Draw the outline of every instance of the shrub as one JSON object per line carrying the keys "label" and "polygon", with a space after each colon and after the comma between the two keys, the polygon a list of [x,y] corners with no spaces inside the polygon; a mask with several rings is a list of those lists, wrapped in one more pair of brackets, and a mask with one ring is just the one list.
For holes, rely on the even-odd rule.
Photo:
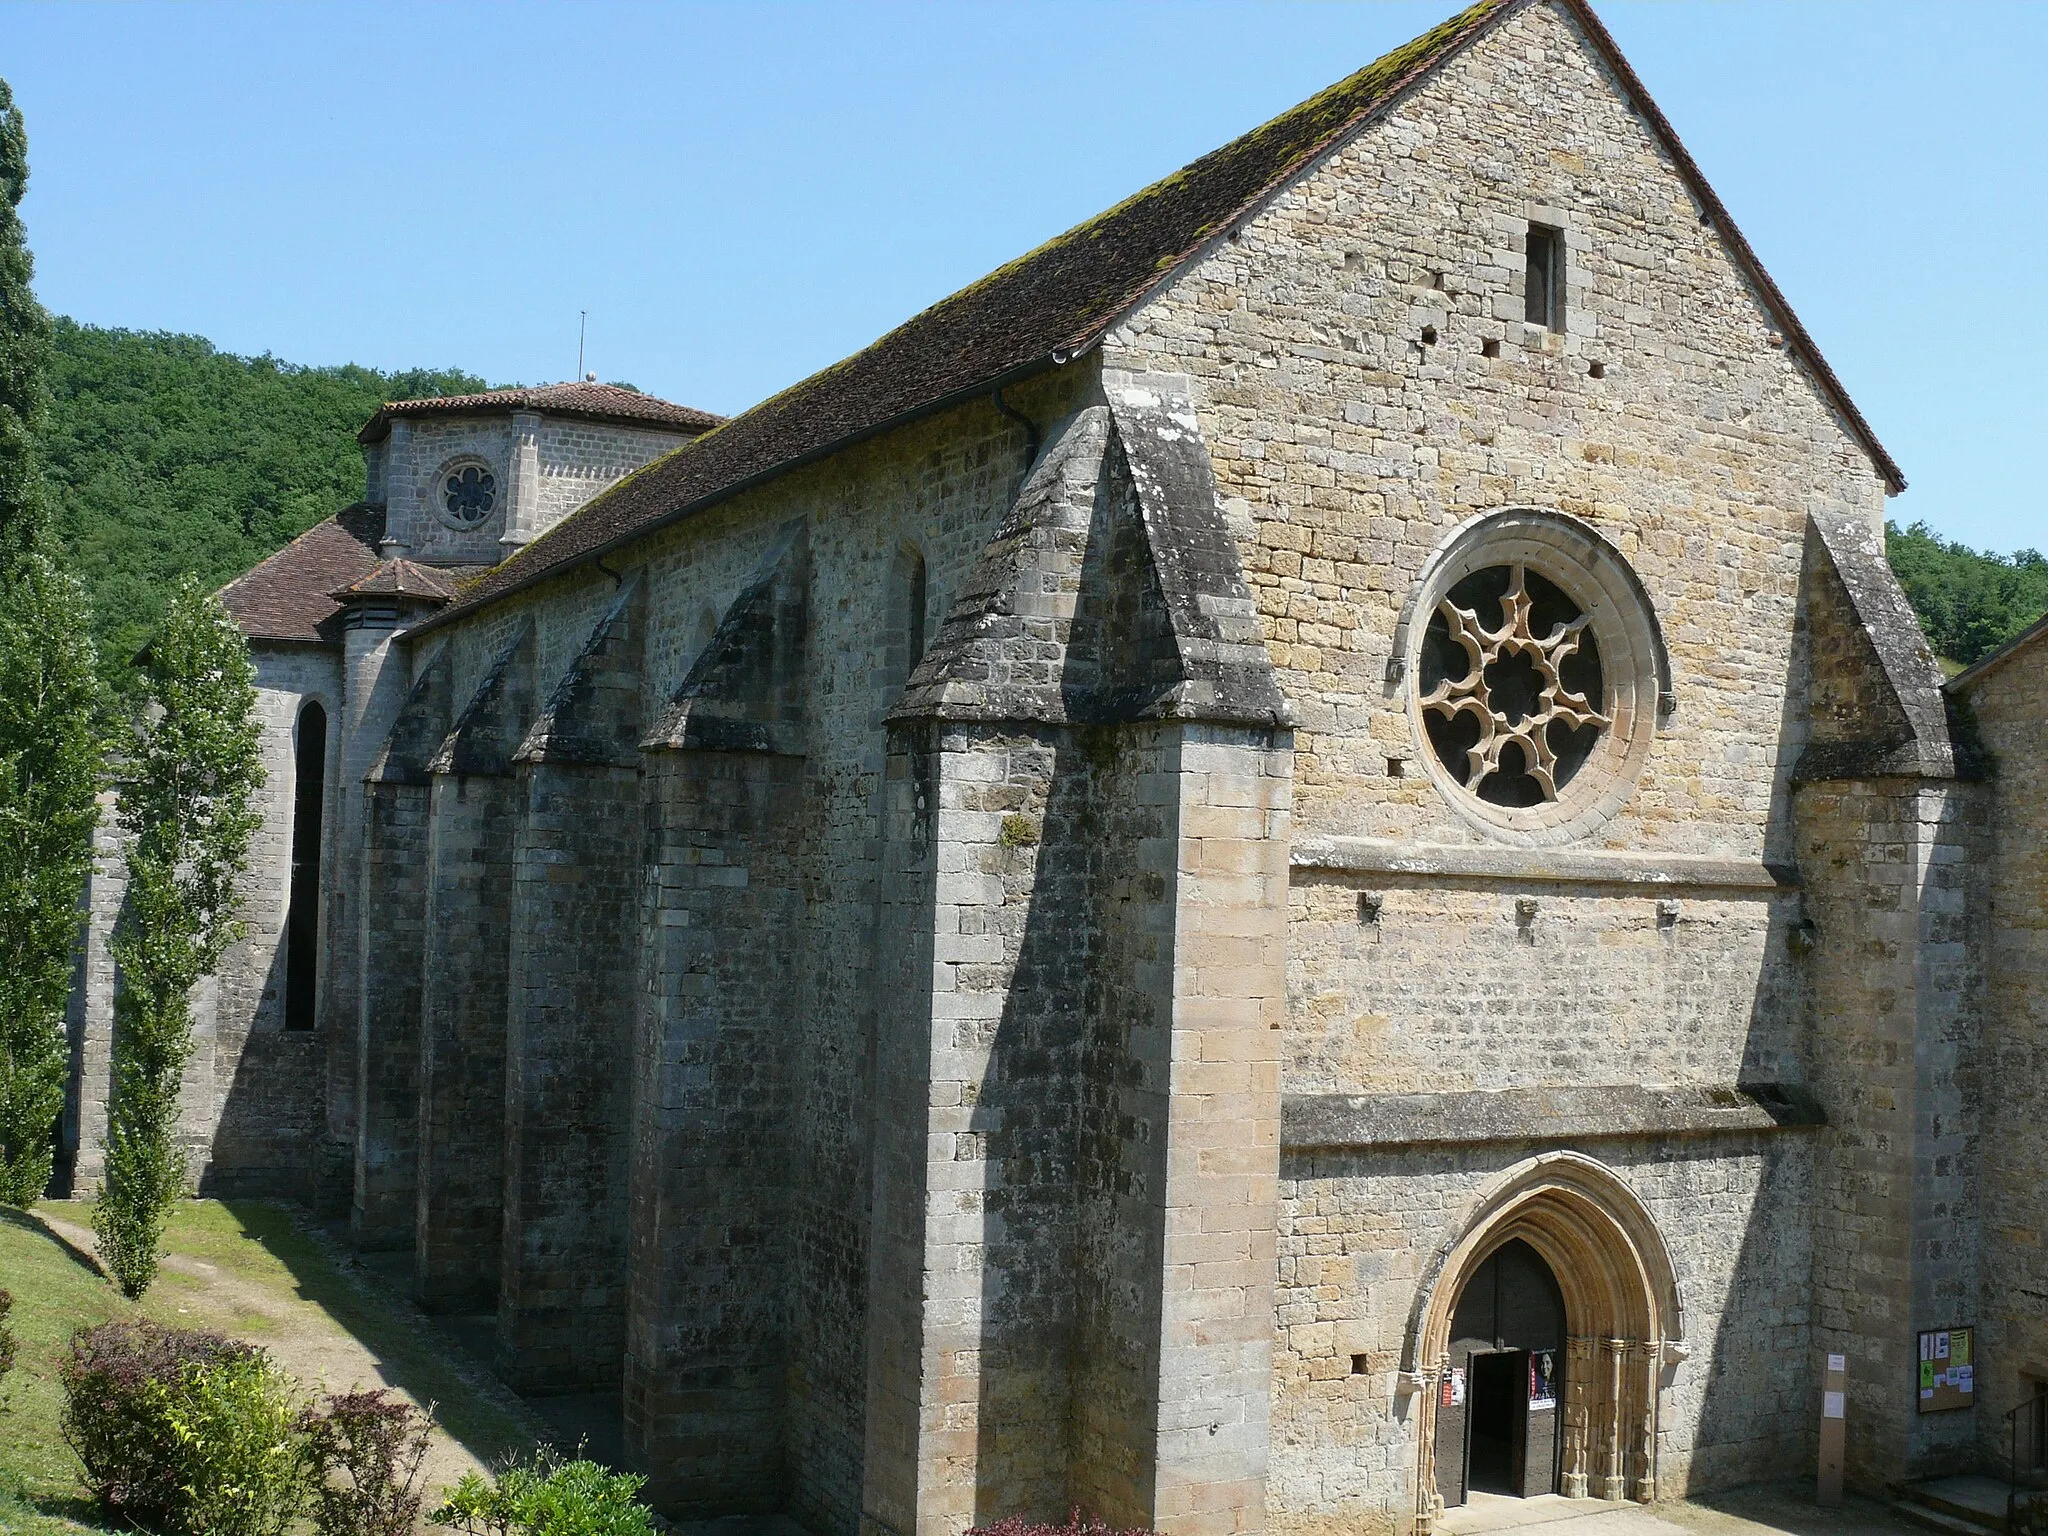
{"label": "shrub", "polygon": [[653,1536],[652,1512],[636,1498],[645,1478],[616,1473],[583,1458],[565,1463],[545,1449],[528,1462],[510,1464],[489,1481],[474,1472],[466,1473],[431,1517],[434,1524],[454,1527],[470,1536]]}
{"label": "shrub", "polygon": [[13,1305],[11,1293],[4,1288],[0,1288],[0,1380],[3,1380],[15,1362],[18,1350],[18,1340],[6,1322]]}
{"label": "shrub", "polygon": [[1157,1536],[1143,1527],[1120,1530],[1092,1517],[1084,1517],[1080,1509],[1075,1506],[1064,1525],[1031,1521],[1022,1516],[1010,1516],[990,1526],[970,1528],[964,1536]]}
{"label": "shrub", "polygon": [[214,1333],[166,1328],[146,1321],[122,1321],[79,1330],[60,1373],[66,1396],[62,1430],[84,1467],[84,1484],[110,1516],[175,1536],[280,1536],[306,1502],[309,1467],[292,1384],[261,1349]]}
{"label": "shrub", "polygon": [[380,1389],[329,1396],[324,1412],[307,1411],[302,1424],[308,1445],[313,1482],[312,1517],[320,1536],[409,1536],[417,1527],[426,1493],[420,1477],[430,1441],[434,1417]]}

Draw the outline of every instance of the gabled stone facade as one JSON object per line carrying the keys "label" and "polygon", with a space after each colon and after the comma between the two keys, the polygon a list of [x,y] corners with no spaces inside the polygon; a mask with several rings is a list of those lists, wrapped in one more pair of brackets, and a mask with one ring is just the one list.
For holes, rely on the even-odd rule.
{"label": "gabled stone facade", "polygon": [[[318,1027],[288,1074],[246,1038],[236,1068],[279,1129],[228,1159],[225,1117],[192,1119],[206,1179],[288,1190],[350,1220],[361,1246],[409,1251],[423,1304],[496,1317],[500,1372],[523,1391],[616,1391],[629,1455],[672,1514],[786,1513],[816,1531],[927,1536],[1070,1507],[1173,1534],[1431,1530],[1475,1488],[1640,1501],[1809,1469],[1826,1356],[1847,1355],[1850,1476],[1866,1486],[1984,1460],[2041,1347],[2028,1119],[2040,1089],[2024,928],[1993,921],[2041,897],[2022,787],[2038,646],[1945,690],[1881,552],[1894,467],[1591,12],[1576,0],[1486,0],[1389,58],[599,495],[544,540],[524,541],[551,439],[530,399],[384,419],[366,432],[385,522],[310,641],[336,714]],[[1981,1323],[1976,1409],[1919,1413],[1919,1332]],[[437,532],[395,487],[462,499],[474,463],[511,504]],[[91,1101],[109,976],[85,973],[80,1101]],[[275,923],[222,984],[275,962]]]}

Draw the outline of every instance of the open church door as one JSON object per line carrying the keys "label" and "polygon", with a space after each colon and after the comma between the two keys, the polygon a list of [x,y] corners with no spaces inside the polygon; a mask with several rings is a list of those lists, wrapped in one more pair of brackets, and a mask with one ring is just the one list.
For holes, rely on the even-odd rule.
{"label": "open church door", "polygon": [[1526,1497],[1558,1490],[1565,1309],[1554,1276],[1537,1252],[1519,1239],[1505,1244],[1475,1270],[1459,1296],[1450,1332],[1450,1369],[1440,1390],[1436,1426],[1437,1489],[1447,1508],[1463,1504],[1472,1491]]}

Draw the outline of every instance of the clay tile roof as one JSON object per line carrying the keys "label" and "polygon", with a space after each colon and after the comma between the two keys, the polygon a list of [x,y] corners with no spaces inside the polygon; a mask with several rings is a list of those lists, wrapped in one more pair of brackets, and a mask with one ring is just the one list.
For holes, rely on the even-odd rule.
{"label": "clay tile roof", "polygon": [[384,560],[365,576],[330,594],[344,604],[353,598],[403,597],[442,604],[452,597],[463,576],[454,571],[426,566],[401,558]]}
{"label": "clay tile roof", "polygon": [[391,422],[395,417],[528,410],[668,429],[697,435],[719,425],[725,417],[663,400],[617,385],[582,382],[569,382],[545,386],[503,389],[468,395],[417,399],[385,404],[358,434],[359,441],[372,444],[388,436]]}
{"label": "clay tile roof", "polygon": [[[1144,298],[1314,161],[1374,119],[1448,57],[1534,0],[1483,0],[1296,107],[929,308],[863,350],[745,412],[614,485],[484,578],[422,627],[432,627],[761,482],[901,423],[1066,361],[1091,347]],[[1896,492],[1904,481],[1585,0],[1561,0],[1585,30],[1667,149],[1788,339]]]}
{"label": "clay tile roof", "polygon": [[300,643],[338,643],[340,606],[333,593],[370,574],[379,565],[377,546],[384,530],[384,508],[359,502],[318,524],[220,590],[220,596],[229,613],[251,639]]}

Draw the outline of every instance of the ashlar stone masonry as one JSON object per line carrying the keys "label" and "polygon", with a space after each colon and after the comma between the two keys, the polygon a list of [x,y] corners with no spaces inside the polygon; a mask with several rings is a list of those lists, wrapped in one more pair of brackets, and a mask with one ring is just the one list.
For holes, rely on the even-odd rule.
{"label": "ashlar stone masonry", "polygon": [[[1883,559],[1883,516],[1904,479],[1583,0],[1486,1],[731,422],[590,382],[388,407],[364,429],[365,498],[226,589],[260,663],[270,779],[245,941],[207,997],[184,1129],[201,1189],[283,1193],[347,1220],[360,1246],[407,1255],[422,1304],[495,1321],[499,1372],[520,1391],[615,1394],[628,1455],[671,1515],[784,1514],[818,1533],[925,1536],[1073,1508],[1177,1536],[1429,1531],[1476,1491],[1640,1502],[1805,1471],[1815,1456],[1825,1357],[1847,1355],[1850,1478],[1861,1485],[1991,1464],[2008,1408],[2048,1380],[2042,807],[2043,630],[1946,685]],[[76,1006],[72,1178],[91,1184],[103,1129],[118,858],[95,878]],[[325,741],[315,917],[293,916],[296,783],[316,706]],[[1975,1325],[1974,1408],[1922,1413],[1920,1333]]]}

